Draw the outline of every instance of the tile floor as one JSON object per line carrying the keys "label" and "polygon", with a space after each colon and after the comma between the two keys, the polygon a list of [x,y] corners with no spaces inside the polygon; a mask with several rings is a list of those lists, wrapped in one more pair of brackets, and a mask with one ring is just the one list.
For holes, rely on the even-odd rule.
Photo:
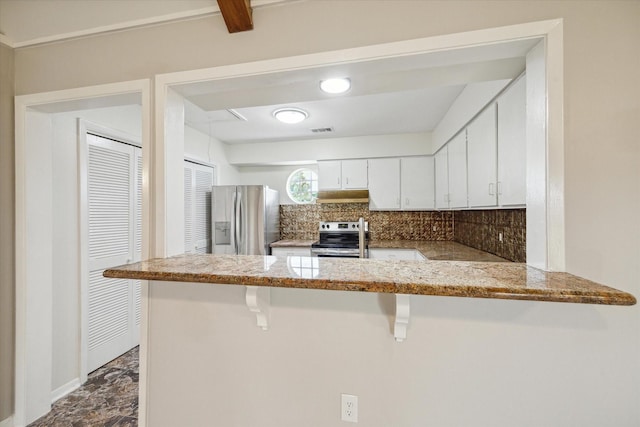
{"label": "tile floor", "polygon": [[88,381],[78,389],[53,404],[51,412],[32,423],[27,427],[79,427],[100,426],[108,427],[137,426],[138,404],[138,346],[130,351],[93,372],[88,377]]}

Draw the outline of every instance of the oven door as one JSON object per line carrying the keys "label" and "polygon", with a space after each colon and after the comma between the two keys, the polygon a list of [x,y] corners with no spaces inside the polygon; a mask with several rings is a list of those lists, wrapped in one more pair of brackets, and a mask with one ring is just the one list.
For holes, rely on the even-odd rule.
{"label": "oven door", "polygon": [[[322,257],[345,258],[359,258],[359,250],[356,248],[329,248],[311,247],[311,257]],[[368,250],[365,250],[365,258],[368,258]]]}

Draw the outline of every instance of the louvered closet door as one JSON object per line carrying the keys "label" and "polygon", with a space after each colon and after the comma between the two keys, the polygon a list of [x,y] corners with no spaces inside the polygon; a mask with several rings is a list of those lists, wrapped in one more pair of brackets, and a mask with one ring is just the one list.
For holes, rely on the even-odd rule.
{"label": "louvered closet door", "polygon": [[[142,149],[134,147],[135,165],[135,194],[134,221],[134,251],[133,262],[141,261],[142,257]],[[134,319],[133,340],[131,348],[139,344],[141,316],[141,280],[132,280],[133,290],[133,315]]]}
{"label": "louvered closet door", "polygon": [[106,268],[130,262],[140,257],[141,235],[141,219],[139,206],[141,201],[141,173],[138,169],[137,148],[93,135],[87,135],[88,147],[88,196],[89,223],[88,238],[89,262],[88,295],[88,354],[87,367],[90,372],[135,346],[139,336],[135,309],[139,304],[139,284],[131,280],[103,278],[102,273]]}
{"label": "louvered closet door", "polygon": [[214,168],[185,161],[184,171],[185,185],[185,252],[194,253],[211,253],[212,248],[211,215],[211,189],[214,179]]}
{"label": "louvered closet door", "polygon": [[185,162],[184,169],[184,190],[185,226],[185,253],[193,253],[195,250],[195,243],[193,239],[193,219],[194,214],[193,209],[194,202],[193,183],[193,179],[194,171],[193,164],[189,162]]}

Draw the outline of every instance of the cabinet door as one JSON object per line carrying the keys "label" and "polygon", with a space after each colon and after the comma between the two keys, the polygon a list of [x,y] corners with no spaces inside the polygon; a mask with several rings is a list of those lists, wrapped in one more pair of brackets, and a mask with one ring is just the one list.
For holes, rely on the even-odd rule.
{"label": "cabinet door", "polygon": [[299,256],[311,256],[310,248],[306,247],[276,247],[271,249],[271,254],[276,257]]}
{"label": "cabinet door", "polygon": [[424,156],[420,157],[412,157],[402,158],[400,166],[401,200],[401,206],[403,210],[418,210],[433,209],[435,205],[434,163],[433,157]]}
{"label": "cabinet door", "polygon": [[496,177],[497,173],[497,138],[496,115],[496,105],[492,104],[477,116],[467,127],[468,178],[468,189],[469,207],[488,207],[497,205]]}
{"label": "cabinet door", "polygon": [[367,162],[366,158],[361,160],[342,160],[342,189],[367,189],[368,185],[367,178]]}
{"label": "cabinet door", "polygon": [[445,209],[449,207],[449,195],[448,172],[448,147],[446,146],[436,153],[434,157],[435,177],[435,206],[439,209]]}
{"label": "cabinet door", "polygon": [[418,260],[423,261],[428,259],[417,250],[413,249],[393,249],[373,248],[369,248],[369,258],[373,259],[392,260]]}
{"label": "cabinet door", "polygon": [[384,158],[382,159],[372,159],[368,160],[369,205],[370,210],[400,210],[400,159],[396,158]]}
{"label": "cabinet door", "polygon": [[498,203],[503,206],[526,205],[526,79],[524,76],[498,99],[498,128],[497,132],[498,144]]}
{"label": "cabinet door", "polygon": [[341,179],[341,161],[318,161],[318,168],[319,190],[332,190],[341,189],[342,180]]}
{"label": "cabinet door", "polygon": [[467,197],[467,169],[466,132],[462,131],[448,143],[448,161],[449,183],[449,208],[460,208],[468,206]]}

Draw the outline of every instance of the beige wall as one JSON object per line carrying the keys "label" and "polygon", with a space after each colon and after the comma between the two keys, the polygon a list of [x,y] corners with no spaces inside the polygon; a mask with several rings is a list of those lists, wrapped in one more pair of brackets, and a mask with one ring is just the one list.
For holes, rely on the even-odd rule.
{"label": "beige wall", "polygon": [[0,43],[0,422],[13,413],[13,402],[12,389],[13,385],[14,311],[14,193],[14,150],[13,137],[14,133],[13,118],[13,110],[14,54],[12,49]]}
{"label": "beige wall", "polygon": [[[446,1],[301,1],[254,10],[255,31],[230,35],[219,16],[15,50],[16,93],[23,94],[149,77],[153,74],[352,47],[555,18],[564,18],[564,70],[566,246],[567,268],[570,272],[640,295],[640,226],[637,217],[640,207],[640,86],[637,74],[640,67],[640,1]],[[584,401],[571,397],[569,405],[582,416],[609,409],[618,416],[619,426],[640,424],[640,409],[636,403],[640,392],[640,308],[590,307],[587,312],[560,304],[534,304],[522,306],[527,316],[505,303],[489,304],[492,316],[475,310],[472,325],[507,323],[518,317],[512,337],[533,334],[538,347],[527,347],[529,352],[511,351],[504,345],[501,356],[507,360],[519,359],[519,366],[541,364],[548,369],[536,368],[536,382],[584,396],[590,389],[594,392]],[[454,333],[460,331],[451,325],[472,306],[463,302],[450,314],[442,312],[440,321]],[[541,388],[529,405],[561,410]],[[10,333],[3,320],[0,343],[11,342]],[[1,375],[0,394],[10,387],[10,376]],[[10,136],[2,132],[2,149],[11,151]],[[547,343],[543,334],[560,329],[564,332]],[[13,290],[2,285],[2,301],[13,297]],[[553,354],[563,359],[562,370],[554,369]],[[479,368],[492,357],[488,356],[472,360]],[[2,174],[8,173],[5,164],[11,165],[2,151]],[[8,247],[2,234],[3,262]],[[3,110],[1,124],[12,121]],[[3,211],[6,191],[2,186]],[[5,399],[0,399],[1,418]],[[12,354],[3,344],[1,351]],[[565,358],[570,353],[574,365]]]}

